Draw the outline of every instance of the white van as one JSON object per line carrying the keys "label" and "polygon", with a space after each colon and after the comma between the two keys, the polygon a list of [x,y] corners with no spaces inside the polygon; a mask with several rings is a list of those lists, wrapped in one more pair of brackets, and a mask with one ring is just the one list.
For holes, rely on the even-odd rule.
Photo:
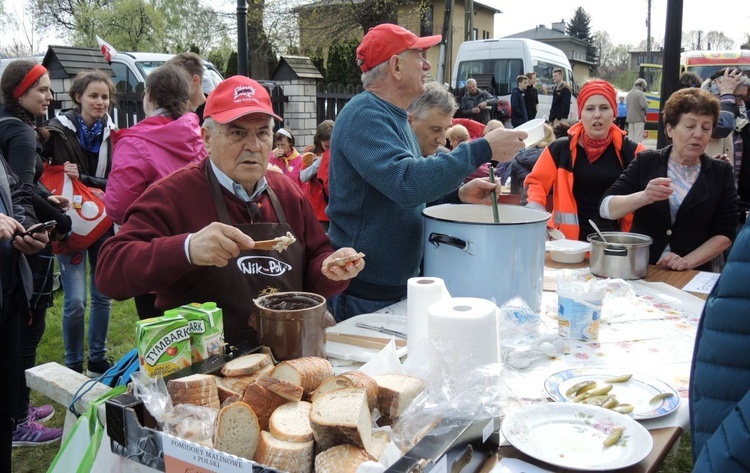
{"label": "white van", "polygon": [[574,95],[571,100],[569,120],[572,124],[578,120],[576,96],[578,92],[569,60],[561,50],[534,40],[523,38],[506,38],[504,39],[490,39],[464,42],[460,45],[453,73],[451,85],[455,90],[464,88],[467,79],[478,74],[493,74],[496,85],[496,93],[501,99],[510,101],[510,93],[516,86],[516,76],[533,71],[536,72],[539,101],[537,109],[537,118],[542,118],[549,114],[552,98],[553,81],[552,74],[554,69],[562,69],[564,81],[571,87]]}

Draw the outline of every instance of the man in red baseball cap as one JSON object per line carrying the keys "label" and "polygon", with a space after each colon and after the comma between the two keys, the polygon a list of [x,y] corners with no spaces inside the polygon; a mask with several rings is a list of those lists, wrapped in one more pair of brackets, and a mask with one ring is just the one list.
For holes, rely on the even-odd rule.
{"label": "man in red baseball cap", "polygon": [[[426,203],[451,194],[449,201],[490,204],[498,188],[494,183],[477,179],[459,188],[464,178],[489,160],[508,161],[523,147],[524,131],[496,130],[484,137],[462,145],[452,152],[423,157],[418,140],[408,122],[407,107],[423,93],[431,66],[425,57],[425,50],[441,41],[441,36],[418,37],[410,31],[394,24],[381,24],[367,31],[356,51],[357,63],[361,69],[364,92],[354,97],[337,116],[332,138],[329,183],[329,204],[326,211],[330,219],[329,235],[335,248],[355,247],[369,256],[367,267],[350,284],[347,290],[332,301],[335,318],[340,321],[362,313],[371,313],[405,298],[407,279],[418,275],[423,251],[422,241],[423,219],[421,212]],[[425,109],[441,110],[430,103],[425,103]]]}
{"label": "man in red baseball cap", "polygon": [[[209,158],[183,168],[153,185],[129,208],[120,231],[103,246],[99,254],[97,284],[102,292],[118,300],[149,292],[156,292],[156,307],[163,310],[194,302],[214,301],[223,309],[225,338],[230,344],[256,340],[249,323],[255,311],[253,300],[264,293],[282,291],[308,291],[328,297],[343,291],[364,266],[364,260],[358,257],[340,267],[333,259],[357,255],[353,248],[333,249],[305,196],[292,180],[280,173],[266,173],[273,140],[274,120],[282,120],[273,110],[270,97],[262,85],[246,77],[234,76],[220,83],[206,101],[202,136]],[[256,246],[256,242],[286,236],[287,247]]]}

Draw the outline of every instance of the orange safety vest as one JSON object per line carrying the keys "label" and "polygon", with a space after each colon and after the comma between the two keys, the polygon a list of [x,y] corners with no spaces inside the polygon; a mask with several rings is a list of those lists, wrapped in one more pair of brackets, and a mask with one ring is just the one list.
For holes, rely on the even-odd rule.
{"label": "orange safety vest", "polygon": [[[579,236],[579,224],[577,206],[573,192],[574,175],[573,171],[577,154],[579,133],[574,134],[557,140],[544,149],[532,171],[525,180],[524,184],[527,189],[528,201],[544,209],[550,189],[554,187],[553,200],[553,217],[548,222],[548,226],[559,229],[568,239],[577,240]],[[638,144],[626,139],[621,133],[612,133],[612,145],[624,171],[638,153],[646,149],[642,144]],[[629,231],[632,224],[632,213],[619,220],[621,231]],[[607,159],[607,155],[611,152],[608,148],[600,159]]]}

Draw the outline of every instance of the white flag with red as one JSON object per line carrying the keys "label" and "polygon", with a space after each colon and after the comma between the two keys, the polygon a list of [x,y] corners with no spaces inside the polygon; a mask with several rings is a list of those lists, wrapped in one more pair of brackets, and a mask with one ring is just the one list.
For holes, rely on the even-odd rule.
{"label": "white flag with red", "polygon": [[97,35],[96,37],[101,51],[103,55],[107,62],[111,62],[112,58],[113,58],[118,54],[115,48]]}

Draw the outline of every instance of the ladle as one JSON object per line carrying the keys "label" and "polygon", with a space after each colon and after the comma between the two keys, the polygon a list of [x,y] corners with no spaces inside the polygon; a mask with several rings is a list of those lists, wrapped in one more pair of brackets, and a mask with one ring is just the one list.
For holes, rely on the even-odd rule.
{"label": "ladle", "polygon": [[598,227],[592,219],[587,220],[589,223],[599,236],[601,239],[603,243],[608,243],[607,241]]}

